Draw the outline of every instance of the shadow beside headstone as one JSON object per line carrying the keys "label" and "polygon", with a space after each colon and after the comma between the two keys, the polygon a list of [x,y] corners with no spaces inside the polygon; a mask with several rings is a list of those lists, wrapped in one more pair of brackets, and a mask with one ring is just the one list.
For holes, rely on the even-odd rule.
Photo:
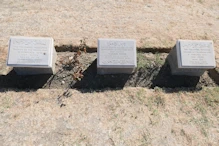
{"label": "shadow beside headstone", "polygon": [[82,81],[78,81],[75,83],[72,82],[71,87],[72,88],[80,89],[84,89],[95,90],[100,91],[101,89],[108,88],[120,89],[124,87],[126,83],[130,76],[129,74],[116,74],[98,75],[97,72],[97,59],[92,62],[92,63],[83,73],[84,77],[80,80]]}
{"label": "shadow beside headstone", "polygon": [[219,84],[219,73],[215,70],[217,69],[211,69],[208,71],[208,75],[213,79],[211,80],[215,80],[214,81],[218,86]]}
{"label": "shadow beside headstone", "polygon": [[151,89],[157,86],[160,87],[172,88],[185,87],[197,87],[198,83],[199,83],[200,77],[194,76],[175,75],[173,75],[171,74],[171,70],[167,60],[167,57],[164,64],[161,68],[159,72],[152,81]]}
{"label": "shadow beside headstone", "polygon": [[13,70],[12,70],[6,75],[1,75],[0,78],[0,88],[8,88],[25,89],[37,89],[42,88],[52,75],[27,75],[23,76],[17,75],[15,71]]}

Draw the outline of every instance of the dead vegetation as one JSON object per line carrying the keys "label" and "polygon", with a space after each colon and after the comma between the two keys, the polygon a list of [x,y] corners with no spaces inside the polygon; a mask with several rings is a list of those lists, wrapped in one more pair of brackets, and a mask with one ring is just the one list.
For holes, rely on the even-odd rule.
{"label": "dead vegetation", "polygon": [[74,80],[80,81],[83,77],[83,71],[84,71],[82,63],[79,61],[79,57],[80,57],[82,53],[86,53],[86,51],[88,47],[86,44],[86,39],[88,38],[82,38],[84,39],[80,40],[80,44],[78,48],[75,48],[78,50],[71,50],[77,53],[74,54],[74,56],[69,56],[61,58],[59,61],[62,65],[62,69],[67,70],[73,70],[72,76]]}
{"label": "dead vegetation", "polygon": [[[166,52],[171,49],[177,39],[209,39],[214,40],[217,57],[219,44],[218,37],[218,9],[219,5],[217,0],[173,1],[130,0],[120,1],[110,0],[106,3],[105,1],[42,1],[21,1],[3,0],[1,6],[1,29],[2,34],[0,38],[0,72],[5,75],[5,66],[8,39],[10,35],[20,35],[49,36],[54,37],[57,46],[64,46],[68,51],[72,51],[73,45],[66,46],[62,44],[73,44],[80,47],[76,52],[59,52],[61,58],[59,64],[65,73],[58,75],[52,83],[44,89],[38,89],[44,85],[39,84],[35,90],[25,89],[31,85],[37,85],[38,81],[45,80],[42,76],[34,78],[9,76],[1,76],[0,81],[0,145],[63,145],[82,146],[86,145],[109,146],[136,146],[164,145],[173,146],[179,145],[186,146],[219,146],[219,132],[218,128],[219,118],[219,88],[210,78],[208,73],[199,80],[201,87],[197,90],[185,87],[185,84],[172,84],[176,81],[183,83],[191,78],[178,78],[174,79],[166,74],[165,55],[153,52],[160,49]],[[143,50],[154,50],[152,53],[138,53],[138,73],[130,78],[118,76],[90,78],[81,73],[85,68],[90,67],[86,75],[93,75],[91,63],[95,64],[96,54],[92,53],[84,56],[88,46],[96,48],[96,40],[98,36],[122,38],[121,37],[136,38],[138,47]],[[161,67],[160,81],[160,87],[155,86],[149,90],[154,75],[159,75],[156,67]],[[84,79],[81,88],[68,89],[73,81],[80,82]],[[121,88],[102,88],[107,83]],[[81,39],[86,35],[90,40]],[[3,89],[7,85],[14,88]],[[118,82],[110,82],[114,79]],[[86,87],[97,87],[92,89]],[[143,88],[137,86],[148,87]],[[92,84],[93,82],[99,85]]]}
{"label": "dead vegetation", "polygon": [[[218,87],[214,88],[205,88],[200,91],[158,88],[154,89],[138,88],[126,88],[122,90],[112,90],[108,89],[99,92],[86,90],[78,91],[70,89],[66,92],[63,90],[39,90],[34,92],[14,91],[3,91],[0,93],[0,138],[4,145],[13,142],[17,144],[22,144],[31,145],[31,141],[36,144],[47,143],[43,140],[46,136],[48,141],[54,145],[58,144],[67,145],[137,145],[141,146],[154,145],[208,145],[217,146],[219,133],[218,128],[219,104],[218,99],[219,91]],[[24,126],[29,122],[33,123],[29,131],[25,130]],[[39,137],[34,140],[31,136],[33,131],[35,131],[34,137]],[[30,140],[30,141],[23,141],[24,136]],[[61,137],[61,139],[54,140],[54,137]],[[9,141],[9,137],[14,137]],[[5,128],[1,128],[4,124]],[[11,130],[7,130],[9,126]],[[9,124],[13,122],[13,125]]]}

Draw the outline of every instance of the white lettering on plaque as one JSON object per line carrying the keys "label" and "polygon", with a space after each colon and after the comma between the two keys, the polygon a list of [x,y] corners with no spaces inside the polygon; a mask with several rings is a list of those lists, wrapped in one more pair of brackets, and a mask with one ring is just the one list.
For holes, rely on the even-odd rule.
{"label": "white lettering on plaque", "polygon": [[200,67],[215,66],[215,59],[213,46],[213,42],[211,41],[191,41],[181,40],[180,43],[180,50],[182,66],[194,66]]}
{"label": "white lettering on plaque", "polygon": [[19,37],[15,37],[10,39],[10,47],[8,64],[21,65],[27,65],[48,66],[49,64],[49,63],[51,56],[50,51],[51,53],[51,48],[54,46],[51,46],[52,42],[52,39],[48,38],[27,38]]}
{"label": "white lettering on plaque", "polygon": [[113,65],[111,66],[118,65],[122,66],[124,65],[135,66],[136,64],[136,45],[134,40],[113,40],[109,39],[109,40],[104,39],[100,39],[98,43],[99,43],[99,49],[99,65]]}

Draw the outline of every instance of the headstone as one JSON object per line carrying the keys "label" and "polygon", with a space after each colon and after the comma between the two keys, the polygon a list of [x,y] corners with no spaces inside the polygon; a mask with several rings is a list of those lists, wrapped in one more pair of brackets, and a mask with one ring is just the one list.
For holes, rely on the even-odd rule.
{"label": "headstone", "polygon": [[137,66],[136,53],[136,42],[135,40],[127,39],[98,39],[98,46],[97,69],[97,73],[100,74],[122,74],[120,73],[127,74],[131,74]]}
{"label": "headstone", "polygon": [[57,55],[55,50],[54,47],[54,43],[53,38],[33,37],[11,37],[9,43],[9,48],[7,64],[8,66],[12,66],[18,75],[23,75],[44,74],[54,74],[55,70],[55,63]]}
{"label": "headstone", "polygon": [[215,56],[214,52],[213,41],[205,40],[178,40],[175,47],[170,52],[168,57],[168,61],[170,65],[171,71],[173,75],[180,75],[197,76],[201,76],[206,70],[215,68],[216,67]]}

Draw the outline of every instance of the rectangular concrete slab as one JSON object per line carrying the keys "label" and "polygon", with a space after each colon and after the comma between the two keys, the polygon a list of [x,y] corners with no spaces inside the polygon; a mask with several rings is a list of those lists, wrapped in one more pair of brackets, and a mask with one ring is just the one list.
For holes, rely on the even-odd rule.
{"label": "rectangular concrete slab", "polygon": [[189,68],[178,68],[178,65],[176,51],[176,45],[171,51],[168,56],[167,58],[168,60],[169,66],[170,64],[171,74],[174,75],[181,75],[196,76],[200,76],[207,70],[205,69]]}
{"label": "rectangular concrete slab", "polygon": [[215,68],[216,66],[214,49],[213,45],[213,41],[205,40],[179,40],[177,45],[178,57],[178,67],[181,68],[199,68],[208,69]]}
{"label": "rectangular concrete slab", "polygon": [[169,54],[168,59],[169,64],[171,69],[171,73],[174,75],[181,75],[196,76],[200,76],[208,69],[216,68],[215,67],[216,65],[214,53],[213,42],[211,41],[205,40],[201,41],[197,40],[178,40],[175,47],[173,48]]}
{"label": "rectangular concrete slab", "polygon": [[136,51],[136,41],[131,39],[98,39],[98,46],[97,69],[97,73],[100,74],[115,74],[120,73],[131,74],[137,66]]}
{"label": "rectangular concrete slab", "polygon": [[53,74],[55,71],[55,63],[57,54],[54,48],[54,43],[52,38],[38,37],[23,37],[19,36],[17,37],[11,37],[9,43],[9,47],[7,65],[10,66],[14,67],[14,69],[17,73],[18,74],[24,75],[35,74]]}

